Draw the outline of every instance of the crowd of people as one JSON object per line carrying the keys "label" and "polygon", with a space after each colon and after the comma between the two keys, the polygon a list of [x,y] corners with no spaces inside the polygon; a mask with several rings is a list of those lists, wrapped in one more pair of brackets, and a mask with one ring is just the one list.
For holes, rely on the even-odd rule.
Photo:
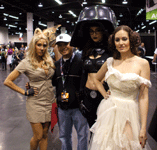
{"label": "crowd of people", "polygon": [[[147,60],[139,57],[138,48],[141,42],[139,34],[135,32],[129,27],[124,25],[116,27],[115,13],[110,8],[99,5],[98,7],[92,6],[88,9],[83,10],[84,17],[79,17],[78,23],[75,28],[73,35],[63,34],[58,35],[57,37],[53,36],[56,43],[52,46],[56,48],[54,55],[58,58],[51,57],[48,50],[52,45],[52,41],[50,42],[48,31],[41,31],[39,28],[35,29],[34,35],[29,45],[27,54],[22,60],[17,53],[15,54],[20,63],[15,64],[16,68],[11,72],[5,80],[4,84],[15,91],[27,96],[26,107],[27,118],[31,125],[33,133],[33,136],[30,141],[30,150],[37,150],[38,146],[42,150],[47,150],[48,130],[51,123],[51,112],[53,103],[57,103],[58,116],[59,135],[62,145],[62,150],[72,150],[72,126],[76,128],[78,143],[77,150],[142,150],[145,146],[145,150],[149,150],[149,144],[146,144],[147,137],[146,132],[149,96],[148,95],[148,90],[151,86],[150,77],[150,71],[149,64]],[[13,81],[23,73],[28,77],[29,81],[26,85],[26,89],[17,86]],[[6,52],[8,57],[14,55],[8,49]],[[74,50],[76,47],[81,51]],[[90,139],[88,137],[90,132]],[[90,19],[88,17],[90,13]],[[98,13],[93,13],[95,11]]]}
{"label": "crowd of people", "polygon": [[25,58],[26,53],[27,49],[28,48],[23,46],[25,45],[21,44],[21,47],[18,49],[17,47],[7,44],[9,45],[0,45],[0,53],[1,59],[2,69],[3,71],[7,70],[7,66],[9,66],[10,71],[14,70],[17,65],[18,65],[21,60]]}

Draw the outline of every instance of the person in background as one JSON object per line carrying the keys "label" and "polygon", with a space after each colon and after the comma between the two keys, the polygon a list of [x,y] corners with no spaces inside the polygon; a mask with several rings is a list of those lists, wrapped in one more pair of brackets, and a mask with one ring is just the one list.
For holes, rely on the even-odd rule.
{"label": "person in background", "polygon": [[56,69],[55,74],[54,74],[52,83],[56,88],[56,95],[58,110],[58,117],[59,133],[59,137],[62,143],[62,150],[72,150],[72,132],[73,124],[75,128],[77,133],[78,143],[77,150],[87,150],[88,136],[88,124],[86,119],[81,113],[79,109],[79,105],[76,97],[76,93],[80,90],[80,84],[82,73],[82,66],[83,68],[81,57],[79,53],[74,53],[73,50],[74,48],[70,46],[71,37],[67,34],[60,34],[56,39],[56,43],[58,50],[61,54],[62,56],[59,60],[55,62]]}
{"label": "person in background", "polygon": [[[49,44],[48,38],[44,34],[38,27],[34,32],[34,35],[29,45],[29,49],[26,58],[24,58],[14,70],[10,73],[6,79],[5,78],[4,85],[5,85],[17,92],[22,94],[23,95],[27,96],[26,106],[26,110],[27,118],[31,125],[33,133],[33,136],[30,141],[30,150],[37,150],[37,149],[39,145],[40,150],[47,150],[48,138],[47,134],[48,134],[49,127],[51,122],[51,115],[52,103],[55,102],[55,97],[52,84],[52,77],[55,71],[55,67],[52,59],[47,51]],[[28,90],[25,91],[24,89],[16,85],[13,81],[17,79],[21,73],[23,73],[28,77],[30,86]]]}
{"label": "person in background", "polygon": [[17,47],[15,47],[15,50],[13,54],[13,59],[12,66],[12,70],[14,70],[17,65],[18,65],[20,61],[19,54]]}
{"label": "person in background", "polygon": [[140,57],[145,58],[146,51],[143,41],[139,47],[138,46],[139,55]]}
{"label": "person in background", "polygon": [[12,70],[12,59],[13,51],[11,45],[10,48],[8,44],[7,49],[6,57],[7,59],[7,65],[9,65],[10,69],[11,72]]}
{"label": "person in background", "polygon": [[1,57],[2,69],[3,71],[6,70],[6,66],[5,65],[6,61],[5,54],[6,56],[5,51],[1,51]]}
{"label": "person in background", "polygon": [[19,52],[19,56],[20,60],[23,60],[25,57],[25,51],[23,49],[25,48],[20,48]]}
{"label": "person in background", "polygon": [[[106,149],[115,150],[134,150],[136,149],[141,150],[145,147],[148,150],[146,143],[147,137],[146,133],[147,119],[149,98],[148,97],[148,89],[151,85],[150,78],[150,71],[149,62],[145,59],[141,58],[137,56],[138,52],[137,49],[140,44],[140,37],[138,33],[133,31],[129,26],[122,25],[117,27],[114,32],[110,36],[108,41],[109,43],[109,48],[113,53],[113,57],[108,58],[96,75],[94,79],[95,84],[97,88],[104,98],[101,102],[98,108],[97,113],[97,119],[95,124],[90,129],[93,133],[93,135],[90,146],[90,150],[102,150]],[[110,89],[111,94],[109,96],[103,87],[101,81],[104,77],[105,75],[105,80],[108,84]]]}
{"label": "person in background", "polygon": [[23,53],[25,50],[25,48],[23,44],[22,44],[20,48],[20,49]]}
{"label": "person in background", "polygon": [[4,48],[2,44],[0,47],[1,58],[2,68],[3,71],[7,69],[6,66],[6,53]]}
{"label": "person in background", "polygon": [[[116,21],[115,16],[112,10],[108,7],[97,5],[98,6],[93,6],[84,8],[79,17],[78,22],[74,31],[72,38],[71,45],[77,47],[78,47],[78,49],[82,51],[82,57],[84,69],[84,78],[82,78],[82,81],[80,95],[79,97],[80,101],[80,109],[82,113],[87,119],[90,128],[93,124],[94,124],[97,117],[96,114],[97,108],[99,104],[103,97],[102,96],[95,85],[94,80],[93,80],[96,74],[109,56],[110,54],[107,45],[108,36],[113,32],[116,25]],[[104,87],[107,91],[108,90],[108,86],[105,82],[101,81],[104,83]]]}
{"label": "person in background", "polygon": [[154,52],[153,60],[152,61],[153,63],[157,62],[157,47]]}

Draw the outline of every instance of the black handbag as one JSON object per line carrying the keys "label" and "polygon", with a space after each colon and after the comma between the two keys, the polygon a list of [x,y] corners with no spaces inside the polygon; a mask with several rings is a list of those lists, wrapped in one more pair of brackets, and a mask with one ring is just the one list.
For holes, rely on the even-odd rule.
{"label": "black handbag", "polygon": [[157,106],[153,115],[152,119],[148,128],[148,132],[153,139],[157,142]]}

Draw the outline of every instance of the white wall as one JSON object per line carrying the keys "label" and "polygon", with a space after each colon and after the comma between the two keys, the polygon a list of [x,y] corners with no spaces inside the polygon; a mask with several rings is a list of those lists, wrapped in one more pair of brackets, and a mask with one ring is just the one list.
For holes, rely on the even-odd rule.
{"label": "white wall", "polygon": [[27,34],[25,32],[23,35],[23,40],[21,42],[19,39],[19,35],[9,35],[9,39],[8,42],[11,41],[11,43],[18,42],[24,43],[25,41],[27,44]]}
{"label": "white wall", "polygon": [[0,44],[7,44],[9,39],[8,34],[8,28],[4,27],[0,27]]}
{"label": "white wall", "polygon": [[15,35],[8,35],[8,28],[6,27],[0,27],[0,44],[5,44],[9,43],[10,40],[11,42],[12,43],[16,42],[25,43],[23,42],[27,43],[27,33],[24,33],[23,35],[23,39],[21,42],[19,39],[19,34]]}

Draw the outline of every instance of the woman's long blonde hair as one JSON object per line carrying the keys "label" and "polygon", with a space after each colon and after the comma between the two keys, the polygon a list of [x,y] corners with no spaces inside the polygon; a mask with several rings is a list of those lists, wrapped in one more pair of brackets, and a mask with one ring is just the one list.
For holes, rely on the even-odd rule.
{"label": "woman's long blonde hair", "polygon": [[40,41],[38,40],[42,39],[46,40],[47,45],[45,53],[42,58],[43,60],[43,64],[47,66],[48,69],[50,67],[55,68],[55,66],[51,57],[49,53],[48,54],[49,41],[47,35],[46,37],[43,31],[38,28],[36,28],[34,32],[34,36],[33,36],[29,45],[28,51],[28,55],[25,57],[28,58],[31,64],[35,69],[38,68],[38,63],[36,53],[36,48],[35,48],[37,41]]}

